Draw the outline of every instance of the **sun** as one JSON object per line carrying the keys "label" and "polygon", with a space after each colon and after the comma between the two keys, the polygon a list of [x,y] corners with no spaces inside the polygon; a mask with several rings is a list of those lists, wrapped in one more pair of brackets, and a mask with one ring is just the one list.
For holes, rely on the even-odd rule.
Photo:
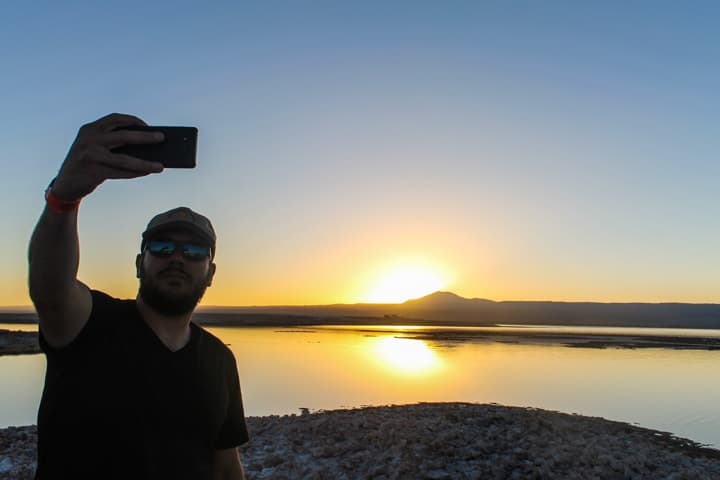
{"label": "sun", "polygon": [[363,298],[366,303],[401,303],[407,300],[420,297],[442,289],[447,285],[447,280],[438,270],[423,264],[398,264],[383,271],[377,275],[370,289]]}

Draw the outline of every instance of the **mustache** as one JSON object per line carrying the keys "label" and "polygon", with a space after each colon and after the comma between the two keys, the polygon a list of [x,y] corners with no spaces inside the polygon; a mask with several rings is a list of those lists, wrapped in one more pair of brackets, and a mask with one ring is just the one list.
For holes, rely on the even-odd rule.
{"label": "mustache", "polygon": [[191,275],[189,275],[185,272],[183,268],[175,267],[169,267],[165,269],[164,269],[159,272],[159,275],[163,275],[169,273],[181,274],[185,277],[189,277]]}

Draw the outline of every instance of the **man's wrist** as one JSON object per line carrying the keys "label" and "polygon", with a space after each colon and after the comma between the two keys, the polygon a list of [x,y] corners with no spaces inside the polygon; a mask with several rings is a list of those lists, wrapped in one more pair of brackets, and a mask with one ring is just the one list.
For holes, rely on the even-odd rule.
{"label": "man's wrist", "polygon": [[63,213],[75,211],[79,208],[81,198],[70,200],[61,199],[54,194],[52,190],[55,180],[54,178],[50,183],[45,191],[45,198],[47,206],[52,210],[58,213]]}

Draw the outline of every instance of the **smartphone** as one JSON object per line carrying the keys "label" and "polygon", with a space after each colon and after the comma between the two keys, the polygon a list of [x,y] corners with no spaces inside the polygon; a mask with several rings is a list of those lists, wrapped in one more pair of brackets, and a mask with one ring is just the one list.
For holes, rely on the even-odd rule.
{"label": "smartphone", "polygon": [[131,126],[121,128],[127,130],[153,132],[158,131],[164,133],[165,139],[162,143],[148,144],[139,144],[125,145],[111,149],[115,153],[120,153],[150,161],[160,162],[165,168],[196,168],[196,157],[198,129],[194,127],[166,126]]}

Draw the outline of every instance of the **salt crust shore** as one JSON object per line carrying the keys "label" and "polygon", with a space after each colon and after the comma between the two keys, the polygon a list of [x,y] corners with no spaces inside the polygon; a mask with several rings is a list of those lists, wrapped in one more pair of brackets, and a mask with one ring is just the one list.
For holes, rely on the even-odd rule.
{"label": "salt crust shore", "polygon": [[[255,417],[247,418],[252,442],[240,448],[248,479],[315,479],[322,480],[371,479],[380,480],[403,479],[583,479],[668,479],[683,480],[720,478],[720,451],[703,447],[694,442],[677,438],[669,434],[608,420],[527,408],[461,403],[424,403],[404,406],[372,407],[311,413],[303,415]],[[34,426],[0,429],[0,479],[31,479],[34,469],[36,431]]]}
{"label": "salt crust shore", "polygon": [[0,355],[8,355],[31,354],[42,353],[39,345],[37,332],[15,331],[0,329]]}

